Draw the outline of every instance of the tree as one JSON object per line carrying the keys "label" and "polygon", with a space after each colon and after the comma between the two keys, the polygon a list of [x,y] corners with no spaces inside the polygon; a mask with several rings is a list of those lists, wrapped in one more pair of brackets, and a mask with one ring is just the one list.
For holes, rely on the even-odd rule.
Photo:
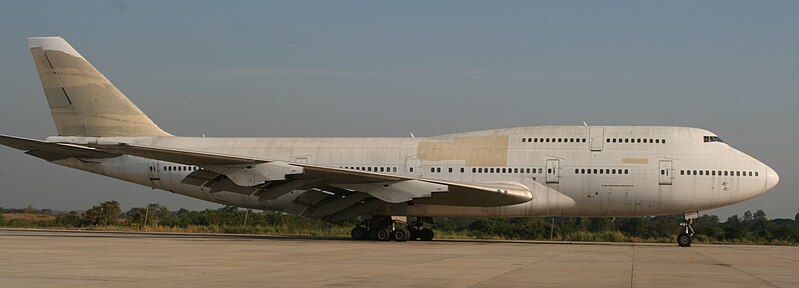
{"label": "tree", "polygon": [[121,213],[121,209],[119,203],[116,201],[106,201],[97,206],[95,206],[88,210],[84,212],[83,218],[85,222],[83,223],[95,226],[100,225],[109,225],[114,224]]}
{"label": "tree", "polygon": [[130,225],[136,224],[141,225],[145,224],[144,223],[144,219],[146,214],[146,209],[144,208],[138,207],[134,207],[129,210],[129,211],[125,213],[125,217]]}

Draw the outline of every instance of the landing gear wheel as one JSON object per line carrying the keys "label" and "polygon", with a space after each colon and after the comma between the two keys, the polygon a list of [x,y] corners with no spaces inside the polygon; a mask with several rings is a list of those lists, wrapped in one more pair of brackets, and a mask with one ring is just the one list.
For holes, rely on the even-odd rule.
{"label": "landing gear wheel", "polygon": [[368,239],[371,240],[378,240],[377,233],[380,230],[374,229],[370,229],[368,233]]}
{"label": "landing gear wheel", "polygon": [[376,240],[381,241],[386,241],[390,240],[390,238],[392,231],[389,229],[382,229],[377,231],[375,235],[376,235]]}
{"label": "landing gear wheel", "polygon": [[689,234],[685,233],[682,233],[678,235],[677,240],[678,245],[682,247],[690,247],[692,242],[692,238]]}
{"label": "landing gear wheel", "polygon": [[420,233],[419,229],[415,228],[408,228],[409,234],[409,240],[415,240],[419,239],[419,235]]}
{"label": "landing gear wheel", "polygon": [[365,240],[369,238],[369,231],[364,227],[359,226],[352,229],[351,234],[352,239],[357,240]]}
{"label": "landing gear wheel", "polygon": [[409,240],[410,238],[410,233],[408,229],[402,228],[401,228],[394,230],[391,234],[391,240],[393,240],[399,242],[404,242]]}
{"label": "landing gear wheel", "polygon": [[425,228],[420,230],[419,235],[420,240],[425,241],[431,241],[434,237],[434,231],[428,228]]}
{"label": "landing gear wheel", "polygon": [[684,213],[684,220],[680,223],[681,231],[677,238],[677,244],[681,247],[690,247],[694,236],[695,232],[691,225],[694,219],[698,219],[698,210],[693,212],[688,212]]}

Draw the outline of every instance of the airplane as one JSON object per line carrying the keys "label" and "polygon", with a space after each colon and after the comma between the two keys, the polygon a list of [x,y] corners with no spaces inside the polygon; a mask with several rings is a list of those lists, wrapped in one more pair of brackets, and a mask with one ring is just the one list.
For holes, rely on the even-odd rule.
{"label": "airplane", "polygon": [[769,166],[723,142],[715,133],[700,128],[655,126],[536,126],[466,132],[429,137],[331,138],[227,138],[174,136],[162,130],[62,37],[28,37],[28,42],[58,134],[42,140],[0,135],[0,143],[52,163],[220,204],[294,214],[334,223],[355,219],[358,224],[351,231],[352,239],[390,241],[433,240],[435,231],[426,227],[434,217],[627,217],[684,214],[676,244],[686,247],[692,244],[694,233],[691,224],[701,211],[738,203],[770,190],[779,182],[779,175]]}

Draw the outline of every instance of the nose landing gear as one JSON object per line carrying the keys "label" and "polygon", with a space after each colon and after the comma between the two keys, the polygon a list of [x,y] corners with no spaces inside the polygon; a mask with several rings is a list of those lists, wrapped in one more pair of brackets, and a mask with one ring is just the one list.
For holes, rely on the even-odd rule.
{"label": "nose landing gear", "polygon": [[691,226],[693,220],[698,218],[698,211],[694,212],[690,212],[684,213],[684,221],[680,223],[681,228],[681,232],[677,238],[677,244],[681,247],[690,247],[693,239],[694,234],[694,230]]}

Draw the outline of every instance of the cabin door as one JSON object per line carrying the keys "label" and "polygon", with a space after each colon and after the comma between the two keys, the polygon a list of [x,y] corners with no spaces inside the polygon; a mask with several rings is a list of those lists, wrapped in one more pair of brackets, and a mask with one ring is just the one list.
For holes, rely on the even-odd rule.
{"label": "cabin door", "polygon": [[546,182],[549,183],[559,183],[559,171],[560,173],[559,160],[557,159],[548,159],[546,162]]}
{"label": "cabin door", "polygon": [[156,185],[158,184],[157,181],[160,181],[160,161],[152,159],[148,159],[148,172],[147,170],[148,177],[151,182]]}
{"label": "cabin door", "polygon": [[662,185],[672,185],[673,177],[673,164],[671,160],[661,160],[659,163],[659,184]]}
{"label": "cabin door", "polygon": [[406,158],[406,163],[405,172],[407,176],[421,178],[422,176],[422,172],[421,161],[418,157],[414,156],[411,156]]}
{"label": "cabin door", "polygon": [[589,146],[591,151],[602,151],[603,149],[604,137],[604,128],[600,127],[590,127],[589,130]]}

